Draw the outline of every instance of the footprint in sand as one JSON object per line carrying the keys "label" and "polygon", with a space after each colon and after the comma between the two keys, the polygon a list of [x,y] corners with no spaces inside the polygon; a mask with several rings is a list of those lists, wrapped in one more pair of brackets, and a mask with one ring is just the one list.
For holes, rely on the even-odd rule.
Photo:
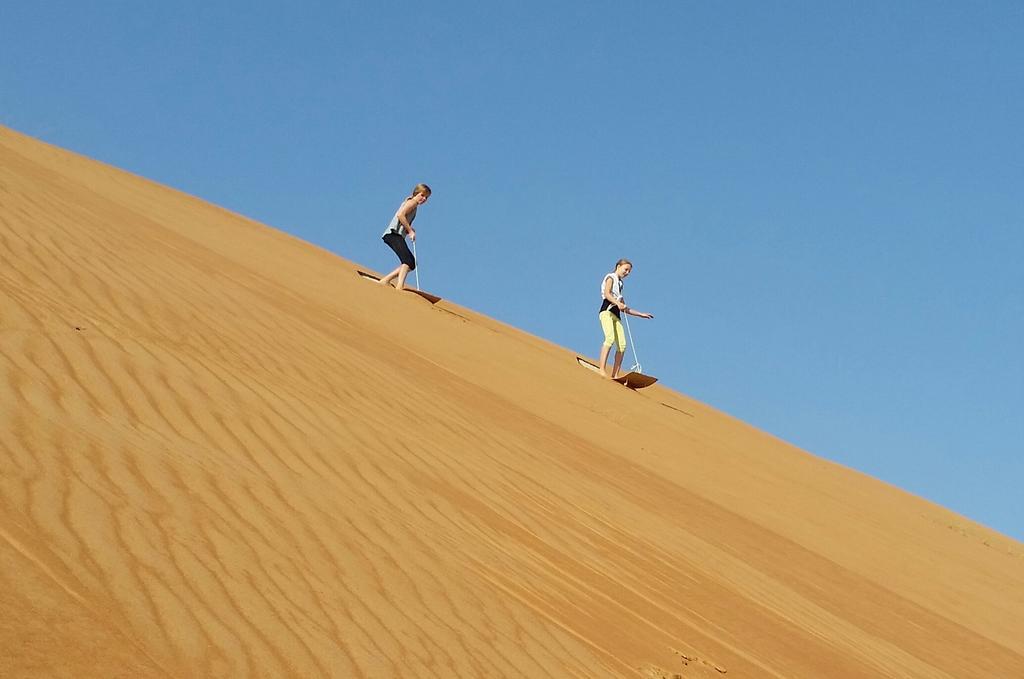
{"label": "footprint in sand", "polygon": [[652,664],[647,664],[639,668],[641,675],[645,679],[704,679],[719,678],[728,672],[725,668],[715,663],[700,658],[692,654],[673,650],[673,652],[680,660],[682,667],[674,670],[668,670]]}

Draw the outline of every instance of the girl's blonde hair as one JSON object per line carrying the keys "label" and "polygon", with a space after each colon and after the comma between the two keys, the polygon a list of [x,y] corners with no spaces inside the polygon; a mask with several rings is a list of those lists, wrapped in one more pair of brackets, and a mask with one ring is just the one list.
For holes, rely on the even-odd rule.
{"label": "girl's blonde hair", "polygon": [[415,196],[419,194],[424,194],[430,196],[432,192],[429,186],[424,183],[418,183],[414,188],[410,196]]}
{"label": "girl's blonde hair", "polygon": [[623,264],[627,264],[631,267],[633,266],[632,262],[630,260],[623,258],[624,259],[619,259],[616,263],[613,269],[613,271]]}

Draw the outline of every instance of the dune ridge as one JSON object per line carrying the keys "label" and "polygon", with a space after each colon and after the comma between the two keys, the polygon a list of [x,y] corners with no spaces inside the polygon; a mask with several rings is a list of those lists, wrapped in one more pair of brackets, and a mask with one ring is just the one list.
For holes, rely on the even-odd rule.
{"label": "dune ridge", "polygon": [[0,368],[0,676],[7,677],[808,677],[1021,677],[1024,669],[1024,545],[877,480],[813,456],[660,384],[635,393],[576,367],[573,353],[446,300],[437,305],[360,280],[355,263],[193,197],[0,127]]}

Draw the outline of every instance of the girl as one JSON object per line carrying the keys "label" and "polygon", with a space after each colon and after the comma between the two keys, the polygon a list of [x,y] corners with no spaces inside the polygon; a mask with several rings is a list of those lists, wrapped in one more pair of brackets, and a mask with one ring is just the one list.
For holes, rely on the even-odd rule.
{"label": "girl", "polygon": [[414,242],[416,237],[415,231],[412,227],[412,223],[416,216],[417,208],[426,202],[431,194],[431,188],[425,184],[421,183],[415,186],[411,195],[404,200],[395,214],[381,239],[395,252],[401,263],[397,268],[380,280],[380,284],[388,285],[397,277],[396,289],[403,290],[408,273],[416,268],[415,259],[405,241],[406,234]]}
{"label": "girl", "polygon": [[[599,364],[601,375],[615,379],[618,375],[626,346],[626,340],[621,321],[621,312],[638,317],[652,319],[652,314],[635,310],[626,306],[622,293],[624,278],[631,273],[632,265],[629,260],[619,259],[613,272],[605,275],[601,285],[602,299],[599,317],[605,337],[600,353]],[[618,346],[610,376],[604,371],[609,351],[614,343]]]}

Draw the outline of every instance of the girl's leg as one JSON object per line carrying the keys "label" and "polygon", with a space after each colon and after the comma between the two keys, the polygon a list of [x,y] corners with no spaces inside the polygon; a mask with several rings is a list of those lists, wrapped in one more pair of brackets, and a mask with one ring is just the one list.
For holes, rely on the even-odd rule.
{"label": "girl's leg", "polygon": [[620,349],[616,351],[611,376],[613,379],[618,376],[620,371],[621,365],[624,355],[624,351]]}
{"label": "girl's leg", "polygon": [[620,370],[625,351],[626,343],[622,324],[619,318],[610,315],[612,322],[612,339],[617,348],[611,373],[613,379],[619,375]]}
{"label": "girl's leg", "polygon": [[609,352],[612,346],[607,344],[602,344],[598,365],[600,372],[602,376],[608,377],[605,368]]}
{"label": "girl's leg", "polygon": [[599,318],[604,335],[604,342],[601,347],[598,365],[601,375],[605,377],[609,376],[606,370],[607,359],[611,348],[617,340],[615,325],[617,319],[607,310],[599,313]]}

